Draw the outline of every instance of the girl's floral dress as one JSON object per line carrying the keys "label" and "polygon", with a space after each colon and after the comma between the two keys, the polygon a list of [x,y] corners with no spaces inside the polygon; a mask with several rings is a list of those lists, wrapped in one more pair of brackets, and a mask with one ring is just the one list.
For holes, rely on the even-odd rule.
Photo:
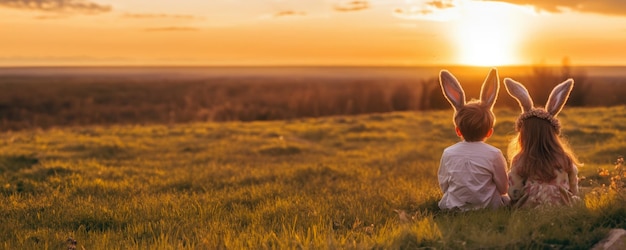
{"label": "girl's floral dress", "polygon": [[509,173],[509,194],[512,206],[520,208],[525,207],[532,208],[541,206],[552,205],[570,205],[579,200],[578,193],[578,179],[577,175],[578,171],[575,164],[569,174],[563,170],[555,170],[556,178],[549,182],[544,182],[531,178],[524,179],[518,175],[514,166]]}

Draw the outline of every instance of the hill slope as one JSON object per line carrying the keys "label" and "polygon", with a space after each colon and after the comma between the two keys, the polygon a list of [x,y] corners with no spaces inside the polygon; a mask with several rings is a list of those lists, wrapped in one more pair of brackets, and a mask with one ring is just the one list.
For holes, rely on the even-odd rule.
{"label": "hill slope", "polygon": [[[582,184],[588,192],[584,202],[574,207],[548,211],[518,210],[479,211],[461,214],[450,214],[439,211],[436,204],[441,195],[437,184],[436,173],[442,150],[457,141],[451,120],[451,111],[393,113],[284,121],[237,123],[202,123],[168,126],[98,126],[1,133],[0,160],[0,213],[0,240],[5,248],[60,248],[66,246],[66,238],[71,237],[87,249],[175,249],[342,248],[413,248],[418,247],[455,248],[547,248],[588,248],[599,240],[613,227],[626,228],[624,196],[600,185],[609,183],[607,178],[598,175],[598,168],[612,169],[616,156],[626,153],[626,107],[565,109],[560,117],[564,127],[564,133],[585,166],[581,168]],[[495,134],[488,142],[506,152],[507,143],[513,135],[513,123],[518,111],[499,110]]]}

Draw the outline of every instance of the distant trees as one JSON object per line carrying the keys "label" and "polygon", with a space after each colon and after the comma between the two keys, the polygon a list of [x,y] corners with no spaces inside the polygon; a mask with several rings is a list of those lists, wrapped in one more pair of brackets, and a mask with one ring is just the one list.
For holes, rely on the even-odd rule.
{"label": "distant trees", "polygon": [[431,88],[426,83],[408,79],[357,79],[347,78],[335,79],[263,77],[257,78],[234,77],[197,80],[169,79],[165,80],[117,77],[105,78],[95,78],[88,76],[67,77],[50,77],[0,78],[0,130],[12,130],[37,127],[45,128],[54,126],[127,123],[173,123],[199,121],[245,121],[287,119],[336,115],[350,115],[368,113],[425,109],[424,100],[430,100],[423,90]]}
{"label": "distant trees", "polygon": [[391,100],[391,105],[393,110],[404,111],[408,110],[412,108],[415,101],[415,97],[413,92],[413,88],[409,87],[408,84],[401,84],[396,86],[392,93],[390,98]]}
{"label": "distant trees", "polygon": [[[415,76],[406,74],[399,76],[387,76],[383,78],[359,77],[273,76],[256,77],[236,76],[199,79],[112,76],[96,77],[87,75],[69,76],[0,76],[0,130],[15,130],[38,127],[45,128],[56,126],[102,124],[115,124],[176,123],[200,121],[243,121],[289,119],[338,115],[351,115],[378,112],[443,109],[450,109],[449,105],[441,93],[437,76]],[[538,65],[530,68],[531,72],[516,76],[507,75],[525,84],[535,99],[544,102],[555,85],[570,77],[575,79],[575,86],[568,102],[569,106],[585,106],[592,100],[594,105],[625,105],[626,83],[619,79],[609,82],[596,82],[593,88],[590,80],[584,72],[577,71],[571,66],[568,58],[564,58],[561,67],[550,67]],[[478,98],[480,85],[484,79],[482,74],[466,74],[457,69],[459,80],[465,85],[467,98]],[[506,91],[501,91],[498,104],[518,107],[514,100],[506,97]]]}
{"label": "distant trees", "polygon": [[588,80],[586,73],[581,71],[576,72],[571,66],[569,57],[565,57],[562,59],[561,74],[561,78],[564,79],[572,78],[575,82],[575,87],[571,93],[568,101],[568,105],[575,106],[583,106],[587,105],[586,98],[591,92],[591,84]]}
{"label": "distant trees", "polygon": [[449,108],[449,105],[443,96],[440,89],[438,78],[429,78],[420,80],[418,83],[405,84],[397,85],[391,95],[392,107],[394,111],[419,110],[442,109]]}
{"label": "distant trees", "polygon": [[582,106],[586,105],[586,98],[590,93],[591,85],[584,71],[576,71],[571,65],[570,57],[563,57],[560,68],[557,68],[544,65],[534,65],[532,68],[532,73],[523,83],[531,94],[535,100],[545,102],[547,99],[553,87],[569,78],[574,79],[575,84],[571,94],[567,103],[570,106]]}

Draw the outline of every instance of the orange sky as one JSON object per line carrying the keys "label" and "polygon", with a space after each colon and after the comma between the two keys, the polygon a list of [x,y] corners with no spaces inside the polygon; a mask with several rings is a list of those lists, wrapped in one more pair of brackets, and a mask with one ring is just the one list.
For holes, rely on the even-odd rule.
{"label": "orange sky", "polygon": [[626,65],[626,0],[508,0],[485,1],[461,0],[189,0],[182,1],[160,0],[0,0],[0,66],[119,65],[414,65],[459,64],[489,66],[516,64],[559,64],[566,55],[574,65]]}

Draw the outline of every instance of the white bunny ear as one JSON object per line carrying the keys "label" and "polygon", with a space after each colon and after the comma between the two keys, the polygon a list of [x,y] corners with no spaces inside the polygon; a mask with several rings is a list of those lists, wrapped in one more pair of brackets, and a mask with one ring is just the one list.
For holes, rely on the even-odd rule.
{"label": "white bunny ear", "polygon": [[550,95],[546,104],[546,109],[551,115],[556,116],[561,111],[569,96],[573,88],[574,80],[570,78],[556,86],[552,91]]}
{"label": "white bunny ear", "polygon": [[500,86],[498,73],[496,68],[492,68],[489,73],[484,82],[481,88],[480,101],[486,106],[492,109],[495,104],[498,94]]}
{"label": "white bunny ear", "polygon": [[440,84],[445,97],[450,103],[456,111],[464,106],[466,102],[465,95],[463,89],[458,81],[451,73],[446,70],[442,70],[440,73]]}
{"label": "white bunny ear", "polygon": [[533,101],[527,89],[520,83],[515,81],[510,78],[505,78],[504,81],[507,91],[511,96],[517,100],[523,113],[530,110],[534,107]]}

